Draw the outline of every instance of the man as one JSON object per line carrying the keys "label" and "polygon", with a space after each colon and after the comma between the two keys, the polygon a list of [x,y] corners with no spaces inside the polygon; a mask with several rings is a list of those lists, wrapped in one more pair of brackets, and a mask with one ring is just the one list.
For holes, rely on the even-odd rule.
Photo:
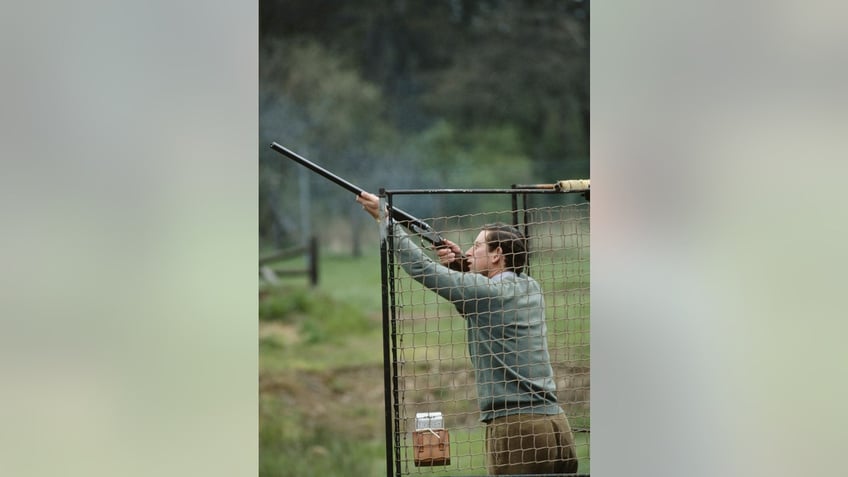
{"label": "man", "polygon": [[[566,417],[557,400],[555,383],[547,346],[544,299],[539,284],[523,272],[527,257],[525,237],[516,229],[504,223],[484,226],[477,236],[472,247],[465,253],[452,241],[437,251],[441,264],[430,259],[399,225],[392,225],[398,262],[412,278],[451,302],[466,320],[469,354],[475,373],[480,420],[486,423],[486,451],[488,472],[493,475],[577,473],[577,462],[573,435]],[[363,191],[356,199],[372,217],[379,219],[379,197]]]}

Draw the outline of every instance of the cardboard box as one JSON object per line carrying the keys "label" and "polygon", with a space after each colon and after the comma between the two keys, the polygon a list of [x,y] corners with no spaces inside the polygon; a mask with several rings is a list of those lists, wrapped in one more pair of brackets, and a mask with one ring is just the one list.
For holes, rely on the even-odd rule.
{"label": "cardboard box", "polygon": [[446,429],[426,429],[413,431],[414,455],[414,463],[416,467],[421,466],[431,466],[450,465],[450,449],[449,434]]}

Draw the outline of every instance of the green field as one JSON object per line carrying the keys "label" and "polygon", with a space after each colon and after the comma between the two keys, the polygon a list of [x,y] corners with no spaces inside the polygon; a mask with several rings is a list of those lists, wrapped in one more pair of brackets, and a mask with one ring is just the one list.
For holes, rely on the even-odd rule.
{"label": "green field", "polygon": [[[285,277],[274,287],[260,284],[259,382],[260,386],[260,476],[347,475],[385,476],[385,445],[381,311],[380,257],[375,252],[359,258],[327,255],[320,257],[319,284],[314,290],[308,286],[306,277]],[[451,305],[434,303],[434,294],[418,290],[409,299],[440,308],[443,318],[406,324],[440,332],[426,344],[441,354],[450,353],[456,367],[466,366],[464,332],[461,320],[452,315]],[[447,473],[451,475],[480,475],[482,463],[482,427],[458,427],[451,430],[452,465],[438,468],[408,468],[409,473]],[[588,319],[569,321],[550,327],[551,340],[561,340],[577,347],[579,356],[566,358],[588,362]],[[561,313],[578,313],[588,318],[588,291],[549,298],[549,319]],[[575,432],[581,459],[580,473],[589,473],[589,432]],[[284,267],[303,268],[299,259],[283,263]],[[578,423],[572,421],[572,427],[589,427],[587,416]],[[559,273],[540,265],[537,271],[542,275]],[[416,333],[416,339],[426,339],[422,333]]]}

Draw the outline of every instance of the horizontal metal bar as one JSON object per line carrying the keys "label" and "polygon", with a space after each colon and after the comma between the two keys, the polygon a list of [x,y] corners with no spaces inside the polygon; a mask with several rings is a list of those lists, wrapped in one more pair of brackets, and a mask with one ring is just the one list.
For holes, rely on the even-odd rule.
{"label": "horizontal metal bar", "polygon": [[384,192],[391,194],[473,194],[477,193],[482,194],[509,194],[532,193],[548,193],[555,192],[554,190],[538,189],[397,189],[395,190],[387,190]]}

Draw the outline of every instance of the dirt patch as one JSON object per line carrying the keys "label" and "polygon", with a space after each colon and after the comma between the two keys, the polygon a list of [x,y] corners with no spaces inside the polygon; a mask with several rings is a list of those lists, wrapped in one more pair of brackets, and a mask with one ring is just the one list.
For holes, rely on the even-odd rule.
{"label": "dirt patch", "polygon": [[281,400],[286,405],[296,408],[310,427],[328,429],[354,437],[370,439],[384,436],[384,405],[383,374],[382,364],[321,371],[309,371],[301,370],[259,375],[260,394]]}
{"label": "dirt patch", "polygon": [[266,323],[260,323],[259,330],[259,338],[261,339],[272,338],[284,345],[293,345],[300,342],[300,337],[297,325],[288,323],[270,322]]}

